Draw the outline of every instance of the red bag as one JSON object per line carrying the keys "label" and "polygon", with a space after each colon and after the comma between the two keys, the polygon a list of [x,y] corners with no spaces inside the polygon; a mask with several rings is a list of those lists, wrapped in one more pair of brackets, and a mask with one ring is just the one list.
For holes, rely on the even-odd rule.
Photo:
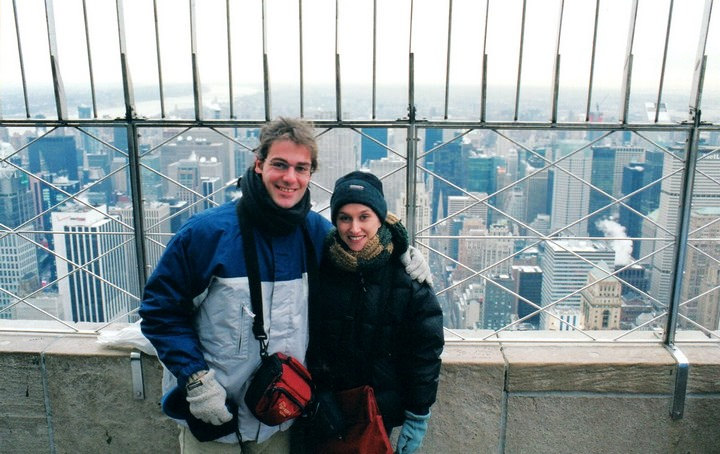
{"label": "red bag", "polygon": [[278,352],[272,355],[264,357],[261,365],[257,371],[245,395],[245,401],[253,415],[264,424],[271,426],[275,426],[301,415],[305,412],[312,398],[311,376],[305,367],[294,358]]}
{"label": "red bag", "polygon": [[392,454],[393,452],[383,421],[376,402],[373,389],[367,385],[336,393],[336,398],[347,427],[345,435],[342,439],[331,439],[324,441],[317,446],[317,452],[325,454]]}

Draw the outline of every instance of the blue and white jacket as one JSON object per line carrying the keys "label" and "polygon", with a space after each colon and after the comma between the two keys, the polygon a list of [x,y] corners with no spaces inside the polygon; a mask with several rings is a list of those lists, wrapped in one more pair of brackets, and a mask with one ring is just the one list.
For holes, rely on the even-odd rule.
{"label": "blue and white jacket", "polygon": [[[253,315],[242,239],[234,201],[193,216],[177,233],[170,242],[146,285],[140,309],[142,331],[156,349],[160,360],[182,386],[195,371],[214,368],[219,383],[226,389],[228,397],[238,404],[240,433],[243,440],[265,441],[277,431],[288,429],[291,421],[275,427],[263,425],[250,413],[243,400],[252,375],[261,363],[259,344],[252,334]],[[261,279],[265,330],[269,340],[268,353],[282,352],[304,362],[309,339],[308,318],[308,282],[305,247],[302,231],[299,227],[287,236],[271,237],[256,229],[255,235]],[[332,225],[324,218],[311,210],[305,220],[318,261],[321,257],[323,240]],[[163,394],[175,385],[175,380],[163,380]],[[216,440],[223,442],[238,442],[235,434]]]}

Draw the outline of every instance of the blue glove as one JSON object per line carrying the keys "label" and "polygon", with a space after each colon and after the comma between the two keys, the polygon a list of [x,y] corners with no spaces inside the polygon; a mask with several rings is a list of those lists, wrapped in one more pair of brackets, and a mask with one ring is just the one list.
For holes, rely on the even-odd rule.
{"label": "blue glove", "polygon": [[401,429],[398,439],[397,444],[396,454],[412,454],[420,447],[427,430],[430,413],[420,416],[414,414],[408,411],[404,411],[406,418]]}

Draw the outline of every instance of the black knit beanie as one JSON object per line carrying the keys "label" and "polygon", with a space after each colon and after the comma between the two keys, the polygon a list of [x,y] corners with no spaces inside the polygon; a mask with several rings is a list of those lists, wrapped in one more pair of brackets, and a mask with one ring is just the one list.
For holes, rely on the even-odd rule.
{"label": "black knit beanie", "polygon": [[340,209],[343,206],[350,203],[357,203],[365,205],[371,208],[377,215],[381,222],[385,220],[387,213],[387,205],[384,197],[382,183],[376,176],[368,172],[358,171],[354,171],[336,180],[335,187],[331,199],[331,218],[334,225],[336,224],[336,219]]}

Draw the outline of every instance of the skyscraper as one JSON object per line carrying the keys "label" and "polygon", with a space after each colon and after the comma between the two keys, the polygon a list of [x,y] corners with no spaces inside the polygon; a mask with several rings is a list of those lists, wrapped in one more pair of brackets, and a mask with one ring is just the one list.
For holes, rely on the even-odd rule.
{"label": "skyscraper", "polygon": [[508,274],[493,274],[490,278],[485,287],[485,295],[482,313],[482,329],[488,329],[497,330],[511,323],[515,312],[513,305],[515,298],[509,291],[513,291],[515,287],[512,277]]}
{"label": "skyscraper", "polygon": [[[33,174],[37,174],[43,171],[53,174],[66,176],[70,180],[79,181],[80,177],[79,172],[79,167],[82,162],[78,160],[78,151],[75,144],[75,138],[72,136],[46,136],[39,140],[35,141],[28,147],[29,153],[29,169]],[[28,138],[29,142],[35,138]]]}
{"label": "skyscraper", "polygon": [[631,163],[624,167],[622,177],[622,195],[634,194],[625,199],[619,209],[619,222],[626,230],[627,237],[633,238],[632,256],[636,259],[640,258],[641,240],[636,238],[642,237],[642,231],[643,215],[649,214],[649,194],[647,190],[643,191],[637,191],[650,183],[649,179],[650,175],[643,164],[635,163]]}
{"label": "skyscraper", "polygon": [[139,304],[139,300],[126,293],[132,287],[129,282],[130,276],[127,270],[128,257],[122,243],[127,238],[110,232],[122,230],[122,226],[103,212],[104,206],[92,211],[78,208],[71,211],[57,211],[52,213],[52,226],[55,245],[59,292],[64,308],[63,312],[74,322],[106,322],[111,320],[130,321],[125,315]]}
{"label": "skyscraper", "polygon": [[[8,165],[3,162],[0,166],[0,230],[15,230],[15,232],[0,234],[0,287],[11,293],[0,292],[0,311],[19,300],[12,295],[21,297],[38,288],[39,284],[39,271],[35,245],[30,241],[33,237],[32,231],[34,226],[32,222],[27,223],[34,215],[33,202],[27,175]],[[15,151],[8,143],[0,143],[0,158],[5,158]],[[11,311],[6,310],[0,313],[0,318],[12,318]]]}
{"label": "skyscraper", "polygon": [[[554,314],[568,321],[580,319],[580,295],[579,291],[587,282],[587,273],[594,265],[604,261],[608,263],[614,263],[615,252],[603,242],[576,240],[547,241],[541,260],[541,265],[543,273],[541,292],[541,304],[544,309],[551,305]],[[551,329],[555,326],[561,330],[572,329],[564,323],[558,324],[558,320],[544,313],[541,316],[541,329]]]}
{"label": "skyscraper", "polygon": [[435,179],[432,184],[433,192],[432,206],[436,208],[433,214],[433,222],[445,217],[448,215],[448,197],[452,195],[461,195],[461,191],[455,187],[465,187],[465,183],[464,179],[465,171],[463,164],[465,161],[462,144],[459,140],[455,140],[434,151],[434,171],[442,178],[452,183],[451,185],[439,179]]}
{"label": "skyscraper", "polygon": [[[540,306],[541,302],[541,298],[542,280],[543,276],[541,267],[535,266],[519,265],[521,266],[512,266],[512,275],[516,285],[516,293],[527,300]],[[539,309],[521,299],[517,298],[516,306],[518,319],[521,319],[534,312]],[[535,315],[524,322],[530,324],[536,329],[539,327],[540,315]]]}
{"label": "skyscraper", "polygon": [[[660,202],[658,218],[669,232],[658,231],[657,237],[668,239],[654,241],[654,250],[660,250],[652,257],[652,264],[650,294],[659,300],[665,306],[669,301],[673,270],[674,246],[662,248],[672,241],[672,235],[676,234],[678,217],[681,201],[681,174],[677,171],[683,167],[684,161],[680,158],[684,158],[684,149],[676,150],[677,155],[665,154],[665,160],[663,166],[663,175],[667,176],[674,172],[674,176],[663,179],[661,186]],[[720,196],[720,186],[712,176],[720,175],[720,155],[706,148],[700,148],[697,163],[697,171],[693,191],[692,205],[693,209],[716,207]],[[698,272],[689,265],[685,273],[693,273]]]}
{"label": "skyscraper", "polygon": [[[562,229],[564,233],[580,236],[587,236],[587,220],[576,222],[589,213],[590,188],[587,183],[591,182],[592,152],[587,148],[575,152],[587,142],[579,140],[561,140],[554,149],[554,160],[556,161],[574,152],[575,153],[559,162],[556,166],[565,170],[555,169],[552,186],[551,230],[556,231]],[[570,228],[564,228],[572,223]]]}

